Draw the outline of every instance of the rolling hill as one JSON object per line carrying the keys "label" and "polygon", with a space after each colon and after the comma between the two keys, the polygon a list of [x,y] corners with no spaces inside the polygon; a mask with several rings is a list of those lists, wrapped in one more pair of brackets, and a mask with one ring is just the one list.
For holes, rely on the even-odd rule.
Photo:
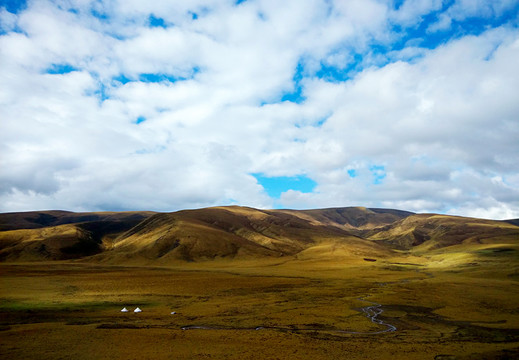
{"label": "rolling hill", "polygon": [[141,212],[77,213],[54,211],[0,214],[0,261],[25,261],[83,259],[91,262],[165,264],[178,261],[199,261],[215,259],[246,259],[290,257],[296,259],[318,259],[341,258],[343,262],[370,259],[382,259],[405,253],[419,256],[432,251],[464,245],[477,245],[481,248],[502,245],[514,252],[519,244],[519,228],[513,220],[507,222],[431,214],[416,214],[400,210],[354,207],[308,210],[262,210],[246,207],[228,206],[164,213]]}
{"label": "rolling hill", "polygon": [[10,260],[15,261],[60,260],[81,258],[102,252],[104,248],[103,243],[130,229],[153,214],[152,212],[113,212],[91,213],[77,213],[62,211],[41,211],[37,212],[4,213],[0,215],[0,261]]}
{"label": "rolling hill", "polygon": [[370,230],[363,233],[364,237],[371,240],[381,241],[393,248],[404,250],[409,250],[415,253],[421,253],[442,248],[459,245],[498,244],[519,244],[519,227],[512,223],[497,221],[463,217],[432,214],[415,214],[381,228]]}
{"label": "rolling hill", "polygon": [[[340,243],[355,242],[355,246],[361,245],[369,249],[368,253],[379,253],[389,251],[385,247],[358,237],[344,227],[354,227],[347,222],[342,214],[345,209],[329,209],[321,211],[303,212],[284,210],[259,210],[251,208],[232,206],[183,211],[172,213],[154,215],[114,240],[110,247],[110,252],[106,252],[96,257],[105,259],[137,256],[144,259],[160,259],[164,261],[171,259],[191,261],[199,259],[228,258],[242,258],[264,256],[278,257],[295,255],[309,248],[326,243]],[[386,214],[382,211],[379,220],[375,220],[376,214],[367,209],[349,209],[349,213],[356,213],[358,217],[369,215],[373,217],[372,221],[378,225],[388,223]]]}
{"label": "rolling hill", "polygon": [[88,212],[78,213],[66,211],[54,210],[49,211],[36,211],[24,212],[0,213],[0,231],[24,229],[34,229],[68,224],[72,224],[96,222],[139,222],[148,217],[154,214],[154,212]]}

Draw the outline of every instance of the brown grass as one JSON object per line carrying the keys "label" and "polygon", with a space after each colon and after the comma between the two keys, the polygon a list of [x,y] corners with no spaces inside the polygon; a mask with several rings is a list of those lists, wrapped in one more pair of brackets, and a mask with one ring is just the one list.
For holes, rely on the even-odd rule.
{"label": "brown grass", "polygon": [[[263,211],[247,208],[234,207],[205,209],[151,216],[134,227],[129,220],[115,219],[0,232],[0,254],[11,263],[0,263],[0,354],[7,359],[204,359],[496,359],[519,358],[519,228],[509,223],[434,215],[411,215],[396,211],[346,208],[305,211]],[[80,260],[21,262],[62,257],[69,246],[90,240],[102,247],[102,253],[88,257],[79,251]],[[370,321],[360,310],[372,303],[382,304],[380,319],[397,327],[397,331],[375,334],[386,327]],[[58,216],[77,216],[53,212],[42,216],[35,212],[29,223],[66,221]],[[133,310],[138,305],[143,313],[120,313],[122,306]],[[212,329],[181,330],[186,326],[198,326]]]}
{"label": "brown grass", "polygon": [[[169,268],[122,267],[67,263],[0,264],[2,293],[0,304],[1,323],[0,352],[10,359],[100,358],[121,359],[125,358],[238,359],[260,358],[273,359],[385,359],[390,358],[433,359],[438,355],[451,355],[457,358],[495,358],[504,354],[516,354],[519,347],[519,316],[517,298],[519,286],[513,275],[517,268],[517,260],[507,267],[500,266],[498,261],[487,259],[488,254],[475,254],[488,262],[478,267],[445,269],[414,262],[421,259],[402,256],[373,262],[359,261],[348,264],[339,258],[334,261],[275,259],[181,263]],[[383,319],[398,327],[398,332],[374,335],[339,334],[334,329],[363,332],[380,330],[380,326],[371,322],[357,310],[367,304],[363,299],[383,304]],[[180,330],[185,325],[211,326],[225,330]],[[142,314],[120,313],[122,306],[143,308]],[[256,331],[249,329],[257,326],[274,327]]]}

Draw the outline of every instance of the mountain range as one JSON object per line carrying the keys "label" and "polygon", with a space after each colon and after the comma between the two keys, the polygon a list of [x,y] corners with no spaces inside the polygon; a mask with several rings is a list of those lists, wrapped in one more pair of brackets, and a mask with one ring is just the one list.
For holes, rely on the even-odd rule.
{"label": "mountain range", "polygon": [[479,251],[485,250],[513,252],[519,251],[519,219],[501,221],[433,214],[417,214],[401,210],[353,207],[306,210],[263,210],[246,207],[228,206],[179,211],[168,213],[142,212],[104,212],[78,213],[63,211],[38,211],[0,214],[0,261],[18,262],[29,261],[73,260],[115,264],[139,263],[164,265],[168,263],[202,261],[218,259],[249,259],[266,258],[317,259],[342,258],[346,261],[373,261],[390,258],[398,254],[422,255],[440,251],[455,251],[461,246]]}

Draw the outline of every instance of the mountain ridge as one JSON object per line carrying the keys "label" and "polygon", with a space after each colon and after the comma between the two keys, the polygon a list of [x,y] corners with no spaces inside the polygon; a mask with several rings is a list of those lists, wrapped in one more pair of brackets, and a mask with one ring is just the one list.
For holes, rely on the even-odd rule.
{"label": "mountain ridge", "polygon": [[166,213],[144,212],[120,212],[78,213],[63,211],[41,211],[0,214],[0,261],[77,260],[110,263],[140,262],[165,264],[181,261],[188,262],[221,259],[280,258],[342,257],[348,261],[369,258],[388,258],[399,252],[418,254],[459,245],[495,246],[501,244],[516,246],[519,239],[519,229],[514,220],[499,221],[435,214],[417,214],[403,210],[359,207],[350,207],[301,210],[282,209],[278,210],[267,210],[236,206],[220,206]]}

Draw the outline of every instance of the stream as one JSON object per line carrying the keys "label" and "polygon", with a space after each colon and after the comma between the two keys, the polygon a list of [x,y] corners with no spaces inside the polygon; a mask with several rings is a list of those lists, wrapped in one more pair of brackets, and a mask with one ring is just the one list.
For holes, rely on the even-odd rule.
{"label": "stream", "polygon": [[224,327],[217,327],[198,325],[190,325],[180,328],[183,330],[260,330],[267,329],[291,331],[322,331],[346,334],[369,335],[373,335],[396,331],[397,327],[377,318],[383,312],[381,304],[368,301],[362,298],[357,299],[372,304],[361,308],[358,311],[362,312],[370,321],[385,328],[381,330],[368,332],[361,332],[337,329],[315,328],[301,328],[289,327],[267,326],[260,326],[248,328]]}

